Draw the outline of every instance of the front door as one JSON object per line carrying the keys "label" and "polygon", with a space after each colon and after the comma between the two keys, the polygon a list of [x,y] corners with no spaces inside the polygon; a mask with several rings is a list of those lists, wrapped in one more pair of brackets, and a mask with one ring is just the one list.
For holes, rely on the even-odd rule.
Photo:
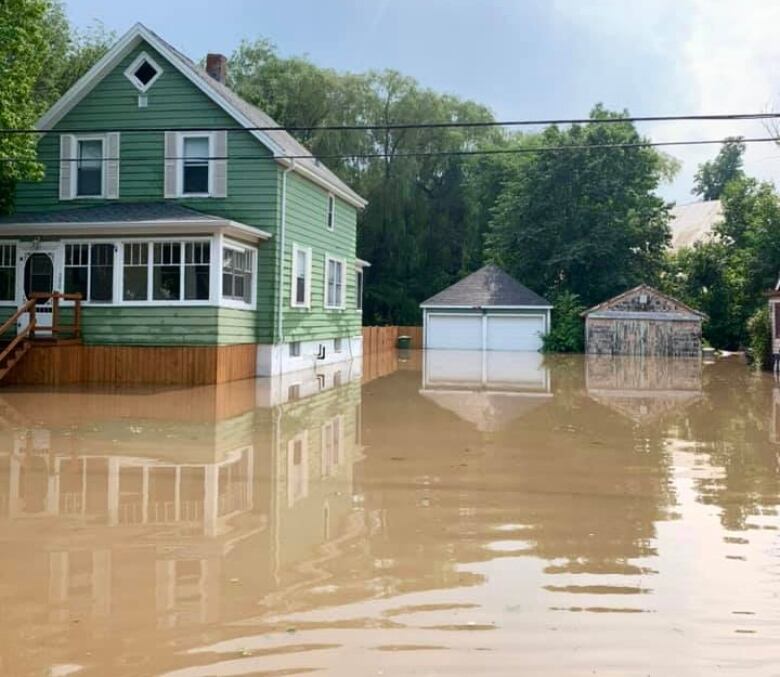
{"label": "front door", "polygon": [[[19,257],[17,263],[17,278],[18,282],[17,297],[21,299],[20,304],[26,303],[32,293],[43,293],[50,294],[61,286],[61,271],[60,259],[61,245],[57,243],[34,243],[29,245],[25,244],[19,246]],[[36,329],[44,331],[52,328],[52,301],[39,302],[36,306]],[[23,330],[29,323],[29,313],[23,313],[17,323],[17,331]]]}

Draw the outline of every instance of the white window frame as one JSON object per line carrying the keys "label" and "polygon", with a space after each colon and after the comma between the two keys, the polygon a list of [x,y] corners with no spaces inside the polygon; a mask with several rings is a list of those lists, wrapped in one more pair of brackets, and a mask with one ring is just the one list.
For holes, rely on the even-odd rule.
{"label": "white window frame", "polygon": [[[333,476],[337,470],[343,466],[344,462],[344,417],[341,415],[336,415],[321,426],[320,433],[321,448],[320,453],[320,457],[321,477],[324,478]],[[332,459],[327,458],[328,444],[330,440],[331,448],[338,457],[338,462],[331,464]]]}
{"label": "white window frame", "polygon": [[[146,52],[141,52],[131,64],[124,72],[125,77],[127,77],[137,90],[143,93],[147,92],[162,74],[163,70],[156,61],[149,56]],[[143,61],[147,61],[157,72],[155,76],[145,85],[135,76],[135,72],[139,67]]]}
{"label": "white window frame", "polygon": [[328,231],[332,232],[335,230],[336,214],[336,199],[334,193],[328,193],[326,207],[326,227]]}
{"label": "white window frame", "polygon": [[[70,161],[73,165],[71,171],[71,188],[70,193],[73,200],[94,200],[105,199],[106,195],[106,164],[107,134],[78,134],[74,135],[75,155]],[[101,193],[94,195],[78,195],[78,173],[80,154],[80,143],[83,141],[101,141]]]}
{"label": "white window frame", "polygon": [[[294,308],[310,308],[311,304],[312,268],[312,247],[303,247],[293,243],[292,250],[291,273],[290,302],[290,306]],[[304,302],[298,302],[297,297],[297,261],[299,253],[304,253],[306,257],[305,285]]]}
{"label": "white window frame", "polygon": [[[117,304],[117,278],[116,271],[118,263],[118,248],[117,243],[112,240],[93,240],[75,239],[63,241],[62,246],[62,289],[65,290],[65,272],[68,267],[66,264],[66,248],[69,246],[87,246],[87,282],[86,297],[81,299],[81,305],[109,306]],[[112,297],[109,301],[92,301],[91,296],[92,254],[92,245],[109,245],[114,247]],[[63,304],[70,305],[74,302],[62,300]]]}
{"label": "white window frame", "polygon": [[[325,256],[325,266],[323,278],[324,282],[323,291],[323,305],[326,310],[342,310],[345,308],[346,294],[346,259],[327,254]],[[329,262],[341,263],[341,298],[339,304],[333,305],[328,303],[328,278]]]}
{"label": "white window frame", "polygon": [[[18,298],[18,285],[20,272],[19,259],[19,240],[0,240],[0,246],[10,246],[14,247],[14,298],[7,300],[0,300],[0,307],[10,307],[8,306],[18,307],[19,303]],[[12,266],[2,266],[10,268]],[[23,268],[21,273],[23,276]]]}
{"label": "white window frame", "polygon": [[[205,198],[212,197],[214,192],[214,162],[213,158],[214,140],[214,136],[213,132],[177,132],[176,140],[177,154],[177,158],[176,162],[177,170],[176,191],[177,197],[184,198]],[[191,138],[206,138],[208,142],[208,191],[204,193],[184,193],[184,168],[185,164],[184,151],[184,147],[185,139]]]}
{"label": "white window frame", "polygon": [[355,292],[356,296],[355,300],[356,306],[356,310],[359,314],[363,314],[363,298],[365,286],[365,271],[361,268],[355,269],[355,285],[356,287]]}
{"label": "white window frame", "polygon": [[[227,239],[223,239],[219,252],[218,271],[219,269],[218,282],[218,286],[217,305],[239,309],[256,309],[257,281],[257,266],[258,252],[256,248],[245,246],[237,242]],[[225,249],[247,253],[250,258],[250,302],[248,303],[242,300],[223,297],[222,280],[222,252]]]}

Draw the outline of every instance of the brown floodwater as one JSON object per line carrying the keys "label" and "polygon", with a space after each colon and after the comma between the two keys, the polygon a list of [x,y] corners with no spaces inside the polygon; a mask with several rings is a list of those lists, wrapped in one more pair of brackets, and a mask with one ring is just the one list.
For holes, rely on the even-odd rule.
{"label": "brown floodwater", "polygon": [[731,358],[712,363],[500,354],[415,353],[378,355],[315,374],[191,389],[111,390],[0,390],[0,675],[173,675],[553,675],[780,675],[780,384]]}

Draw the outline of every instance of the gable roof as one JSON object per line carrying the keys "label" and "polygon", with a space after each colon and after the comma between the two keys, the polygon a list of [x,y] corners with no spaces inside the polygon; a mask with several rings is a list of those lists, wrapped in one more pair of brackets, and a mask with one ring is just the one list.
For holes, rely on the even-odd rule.
{"label": "gable roof", "polygon": [[532,306],[542,308],[552,308],[550,302],[523,285],[494,264],[488,264],[423,302],[420,307],[450,306],[455,307],[509,307]]}
{"label": "gable roof", "polygon": [[[99,83],[127,54],[144,41],[153,47],[190,81],[269,149],[280,164],[290,167],[295,171],[359,208],[364,208],[368,203],[319,161],[300,143],[262,110],[244,100],[223,84],[217,81],[191,60],[142,24],[137,23],[119,39],[99,61],[62,96],[37,122],[36,127],[41,130],[51,129]],[[279,129],[264,130],[252,129],[259,127],[279,127]]]}
{"label": "gable roof", "polygon": [[641,284],[588,309],[580,314],[584,317],[597,312],[610,310],[611,307],[625,298],[637,293],[642,292],[660,297],[679,307],[679,312],[686,313],[696,316],[703,319],[707,319],[707,315],[700,311],[694,309],[680,301],[646,284]]}
{"label": "gable roof", "polygon": [[723,208],[720,200],[694,202],[673,207],[670,212],[671,248],[673,252],[685,247],[690,247],[699,242],[703,242],[712,238],[714,234],[713,228],[715,224],[723,220]]}

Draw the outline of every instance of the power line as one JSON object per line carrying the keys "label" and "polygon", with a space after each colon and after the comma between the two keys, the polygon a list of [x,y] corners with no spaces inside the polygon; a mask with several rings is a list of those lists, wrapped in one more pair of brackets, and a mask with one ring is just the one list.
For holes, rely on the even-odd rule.
{"label": "power line", "polygon": [[378,131],[422,129],[475,128],[593,124],[608,124],[687,121],[740,121],[780,119],[780,112],[757,113],[715,114],[667,116],[629,116],[606,118],[561,118],[494,121],[464,121],[370,124],[287,126],[274,125],[245,127],[226,127],[222,126],[202,127],[180,127],[174,130],[158,127],[137,127],[89,129],[77,128],[69,129],[43,130],[31,128],[18,128],[0,129],[0,134],[12,135],[58,133],[101,133],[105,132],[144,133],[173,131],[182,132],[224,131],[229,132],[254,131],[267,132],[280,131],[293,132],[316,131]]}
{"label": "power line", "polygon": [[[730,141],[731,137],[720,139],[669,141],[644,141],[620,143],[559,145],[553,146],[533,146],[517,148],[496,148],[440,151],[412,151],[394,154],[381,152],[328,154],[316,156],[306,154],[274,156],[235,155],[198,157],[170,156],[133,156],[128,158],[114,157],[91,159],[85,162],[119,162],[123,164],[138,162],[190,160],[211,161],[224,160],[228,161],[243,160],[253,161],[306,160],[361,160],[390,158],[394,159],[427,157],[533,154],[534,153],[621,149],[709,145],[724,144]],[[741,143],[780,143],[780,136],[739,138]],[[46,162],[37,158],[16,158],[2,157],[0,162]],[[52,159],[51,163],[66,162],[80,162],[78,158]]]}

